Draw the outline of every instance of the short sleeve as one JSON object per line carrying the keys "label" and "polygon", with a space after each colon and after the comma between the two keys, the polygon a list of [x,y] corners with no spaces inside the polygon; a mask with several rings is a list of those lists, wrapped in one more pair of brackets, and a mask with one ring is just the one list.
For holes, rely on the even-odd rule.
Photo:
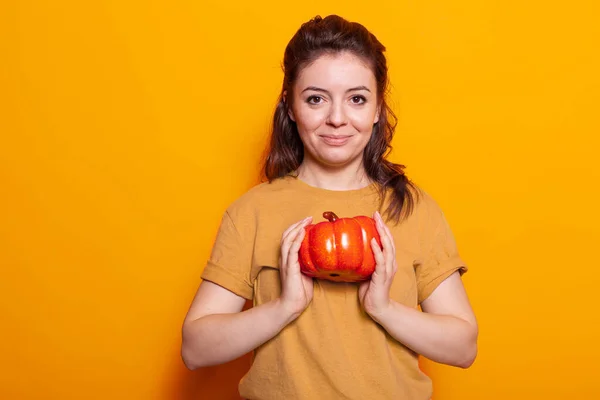
{"label": "short sleeve", "polygon": [[457,270],[462,276],[469,268],[459,254],[455,238],[447,220],[443,212],[437,203],[430,197],[425,201],[429,203],[427,214],[423,218],[420,225],[420,257],[415,266],[418,294],[418,302],[419,304],[430,296],[433,291],[447,278]]}
{"label": "short sleeve", "polygon": [[206,264],[201,276],[205,280],[210,281],[229,290],[234,293],[249,300],[253,299],[253,286],[250,280],[250,275],[252,255],[252,248],[253,238],[243,234],[248,231],[244,229],[243,222],[238,223],[242,226],[237,226],[228,210],[223,216],[210,257]]}

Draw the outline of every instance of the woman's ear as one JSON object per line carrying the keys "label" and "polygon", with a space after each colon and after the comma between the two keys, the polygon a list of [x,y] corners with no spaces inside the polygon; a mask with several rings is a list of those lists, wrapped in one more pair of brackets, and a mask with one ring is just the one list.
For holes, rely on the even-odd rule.
{"label": "woman's ear", "polygon": [[377,108],[375,118],[373,124],[375,124],[379,121],[381,106],[380,104]]}
{"label": "woman's ear", "polygon": [[294,117],[292,108],[289,105],[287,97],[287,90],[284,90],[283,95],[282,94],[283,101],[286,106],[287,112],[291,120],[295,122],[295,117]]}

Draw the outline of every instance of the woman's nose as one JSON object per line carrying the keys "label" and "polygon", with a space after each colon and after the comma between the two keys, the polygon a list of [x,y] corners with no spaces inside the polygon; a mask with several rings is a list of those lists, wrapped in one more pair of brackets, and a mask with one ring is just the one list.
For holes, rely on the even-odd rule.
{"label": "woman's nose", "polygon": [[329,114],[327,119],[327,123],[335,127],[344,126],[347,122],[347,117],[344,108],[343,104],[333,104],[329,110]]}

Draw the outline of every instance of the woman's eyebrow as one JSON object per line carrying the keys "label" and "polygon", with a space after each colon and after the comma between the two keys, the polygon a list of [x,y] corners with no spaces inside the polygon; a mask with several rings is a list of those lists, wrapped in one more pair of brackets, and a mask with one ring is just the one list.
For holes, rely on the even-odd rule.
{"label": "woman's eyebrow", "polygon": [[[323,92],[327,94],[331,93],[325,89],[313,86],[310,86],[306,88],[300,93],[302,93],[306,91],[314,91]],[[367,90],[365,91],[372,92],[366,86],[362,85],[363,86],[359,86],[351,88],[346,91],[346,93],[354,91]]]}

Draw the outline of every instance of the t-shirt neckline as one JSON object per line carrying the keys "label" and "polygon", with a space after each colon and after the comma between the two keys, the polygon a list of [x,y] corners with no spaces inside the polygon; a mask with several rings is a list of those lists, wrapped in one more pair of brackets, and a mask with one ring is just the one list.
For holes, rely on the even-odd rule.
{"label": "t-shirt neckline", "polygon": [[311,185],[308,183],[293,175],[287,175],[285,178],[297,183],[296,184],[299,188],[307,192],[310,192],[317,195],[328,196],[328,197],[333,196],[345,197],[362,196],[367,195],[373,193],[377,191],[378,184],[375,181],[366,186],[361,188],[356,189],[342,190],[335,190],[318,187]]}

